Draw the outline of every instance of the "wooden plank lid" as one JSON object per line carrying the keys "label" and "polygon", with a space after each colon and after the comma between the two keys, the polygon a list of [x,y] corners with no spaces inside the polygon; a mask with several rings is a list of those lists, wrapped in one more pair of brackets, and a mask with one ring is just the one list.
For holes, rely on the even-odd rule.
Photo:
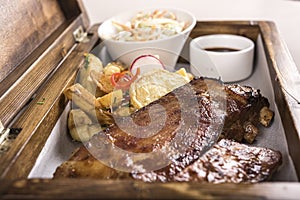
{"label": "wooden plank lid", "polygon": [[75,42],[71,32],[80,26],[87,28],[88,24],[88,20],[80,1],[64,0],[57,1],[51,0],[41,0],[37,1],[25,0],[21,1],[15,0],[8,1],[4,0],[0,0],[0,47],[1,51],[0,68],[0,119],[6,127],[23,106],[30,100],[36,91],[56,68],[59,63],[70,49],[74,46]]}

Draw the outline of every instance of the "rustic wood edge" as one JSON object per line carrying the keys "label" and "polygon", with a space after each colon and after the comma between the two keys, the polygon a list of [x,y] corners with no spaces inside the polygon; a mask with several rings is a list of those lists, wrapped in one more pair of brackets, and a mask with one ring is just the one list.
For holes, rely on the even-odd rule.
{"label": "rustic wood edge", "polygon": [[80,18],[79,18],[73,22],[51,46],[47,49],[45,51],[27,70],[20,78],[20,79],[13,84],[12,87],[3,94],[0,99],[0,118],[3,124],[7,126],[30,99],[36,91],[48,77],[57,67],[59,63],[64,59],[65,53],[71,49],[75,42],[71,33],[82,23]]}
{"label": "rustic wood edge", "polygon": [[51,39],[56,38],[58,34],[62,33],[64,23],[68,21],[61,9],[57,1],[47,0],[41,1],[34,1],[30,3],[22,1],[13,1],[1,2],[1,13],[2,13],[0,21],[1,25],[0,34],[1,41],[0,46],[1,46],[0,75],[0,96],[17,80],[30,65],[30,62],[33,62],[37,56],[44,52],[44,48],[40,48],[46,43],[49,47],[49,44],[53,43]]}
{"label": "rustic wood edge", "polygon": [[[256,41],[255,32],[259,30],[263,43],[270,75],[274,91],[276,104],[278,107],[288,143],[289,152],[295,166],[296,171],[300,172],[300,130],[300,105],[289,93],[289,89],[296,91],[300,86],[300,75],[296,65],[291,56],[288,49],[277,28],[275,23],[271,21],[199,21],[196,26],[212,26],[223,25],[231,27],[234,26],[243,26],[246,31],[250,30],[246,27],[252,27],[251,33],[237,31],[236,34],[244,35],[250,38],[254,41]],[[257,30],[252,28],[257,26]],[[299,179],[300,178],[300,174],[297,173]],[[300,99],[296,100],[300,101]]]}
{"label": "rustic wood edge", "polygon": [[[11,176],[2,176],[2,178],[7,178],[0,190],[5,198],[22,198],[25,194],[24,198],[33,198],[37,197],[39,198],[43,197],[56,198],[68,198],[61,193],[67,195],[74,194],[71,198],[82,198],[82,197],[78,189],[78,185],[86,187],[89,189],[93,188],[94,192],[88,192],[84,198],[95,198],[95,195],[103,195],[104,198],[122,197],[126,198],[128,196],[113,196],[123,194],[119,192],[127,189],[124,185],[129,184],[139,187],[142,185],[144,190],[148,191],[155,190],[155,192],[150,192],[150,194],[144,192],[138,196],[137,192],[142,189],[133,188],[133,191],[129,194],[128,198],[155,198],[156,196],[146,196],[148,195],[159,194],[159,191],[162,191],[159,186],[162,188],[169,187],[184,188],[185,185],[198,186],[197,191],[194,187],[195,192],[199,191],[197,198],[212,197],[216,199],[220,199],[224,197],[223,195],[227,195],[226,198],[231,197],[239,199],[244,198],[248,199],[250,198],[283,199],[287,196],[289,200],[294,197],[290,194],[298,194],[298,189],[300,192],[300,185],[297,183],[268,183],[244,185],[242,184],[235,185],[229,184],[216,185],[193,183],[173,183],[162,185],[158,184],[157,186],[149,184],[139,183],[133,181],[128,183],[128,182],[90,180],[86,181],[76,180],[59,180],[33,179],[35,180],[22,179],[21,183],[17,181],[12,181],[10,185],[4,184],[17,177]],[[288,103],[291,100],[289,96],[284,93],[280,88],[282,83],[278,79],[274,79],[272,84],[276,87],[274,91],[280,104],[287,104],[283,105],[284,109],[289,106]],[[265,44],[265,48],[272,48],[267,53],[269,57],[268,61],[270,72],[276,74],[278,69],[279,71],[281,67],[273,64],[277,61],[272,53],[277,47],[271,45],[270,43]],[[276,29],[273,30],[274,26],[271,22],[259,21],[250,23],[253,24],[259,25],[263,32],[268,30],[267,27],[276,33]],[[277,35],[276,34],[272,36],[263,36],[263,41],[266,43],[267,41],[276,39]],[[158,196],[156,198],[168,197],[173,198],[177,193],[172,190],[165,196]],[[227,187],[243,192],[237,196],[233,195],[234,191],[230,190],[230,192],[226,192]],[[268,193],[267,190],[273,191],[273,189],[283,192],[278,196],[276,196],[277,193]],[[17,185],[21,184],[25,182],[26,190],[22,187],[14,187]],[[28,146],[33,148],[33,140],[21,145],[31,144]],[[178,198],[193,198],[184,193],[187,196],[180,196],[178,193]],[[202,193],[207,194],[208,190],[212,196],[200,196]],[[295,127],[284,127],[290,129],[294,129],[294,133],[296,129]],[[280,110],[281,114],[287,112],[283,110]],[[20,163],[20,165],[14,169],[22,168]],[[115,188],[119,189],[118,192],[113,189]],[[244,192],[246,191],[253,191],[250,193]],[[278,97],[278,93],[283,96]],[[297,131],[293,134],[297,136]],[[45,192],[47,187],[49,192]],[[103,190],[96,189],[101,187]],[[292,121],[288,123],[294,123],[293,119]],[[284,191],[286,191],[286,196],[284,195]],[[246,21],[244,25],[248,25]],[[287,49],[282,49],[284,50],[288,52]],[[27,138],[24,135],[24,140]],[[56,100],[57,103],[60,100]],[[40,133],[43,130],[39,130]],[[35,132],[36,135],[39,132]],[[300,140],[296,140],[297,143]],[[42,149],[42,146],[38,147]],[[119,183],[122,186],[118,186]],[[258,195],[262,193],[262,196]],[[291,189],[293,193],[290,192]],[[45,119],[41,119],[45,121]],[[61,187],[59,187],[61,183]]]}
{"label": "rustic wood edge", "polygon": [[[64,89],[74,83],[77,71],[84,61],[83,53],[89,52],[94,45],[98,40],[95,28],[91,29],[90,39],[88,43],[79,43],[68,56],[53,75],[43,86],[37,93],[35,98],[30,103],[28,107],[25,111],[16,121],[13,125],[13,127],[21,128],[22,130],[7,153],[0,158],[1,165],[0,166],[0,177],[9,179],[24,178],[28,175],[55,124],[65,107],[67,102],[63,94]],[[37,102],[43,102],[42,105]]]}
{"label": "rustic wood edge", "polygon": [[2,186],[0,190],[0,198],[7,199],[276,199],[280,200],[289,199],[299,199],[300,193],[300,183],[288,183],[284,182],[252,184],[220,184],[198,183],[193,182],[187,183],[155,183],[155,184],[140,182],[129,180],[117,180],[113,181],[109,180],[73,179],[57,179],[53,180],[47,179],[23,179],[19,180],[9,181],[2,180]]}
{"label": "rustic wood edge", "polygon": [[83,21],[84,26],[86,29],[90,28],[90,20],[87,13],[86,9],[82,0],[77,0],[77,2],[81,10],[81,13]]}
{"label": "rustic wood edge", "polygon": [[67,21],[66,21],[61,25],[44,41],[40,44],[38,48],[33,51],[28,57],[19,64],[17,68],[12,71],[1,83],[2,87],[0,89],[0,96],[4,95],[9,89],[28,69],[33,63],[36,60],[50,47],[59,36],[67,27],[69,22]]}
{"label": "rustic wood edge", "polygon": [[274,22],[270,21],[259,21],[258,24],[260,28],[268,65],[271,77],[273,77],[271,80],[273,85],[275,97],[275,101],[280,113],[288,144],[289,152],[291,156],[295,166],[298,177],[299,179],[300,175],[299,173],[300,171],[300,147],[299,149],[300,143],[300,106],[297,102],[285,89],[293,87],[298,83],[298,89],[300,85],[300,75],[294,62],[285,43],[281,37]]}
{"label": "rustic wood edge", "polygon": [[36,49],[15,69],[13,73],[9,74],[7,78],[2,81],[3,87],[0,88],[0,119],[6,128],[11,123],[13,119],[21,110],[32,97],[37,89],[38,89],[49,76],[49,75],[55,71],[58,65],[64,58],[67,52],[73,47],[75,40],[72,34],[80,25],[85,29],[89,27],[89,20],[83,4],[81,0],[75,2],[71,0],[58,1],[59,2],[66,15],[66,21],[60,26]]}
{"label": "rustic wood edge", "polygon": [[[214,34],[218,33],[223,34],[229,33],[227,34],[236,34],[248,37],[249,38],[256,42],[258,34],[259,34],[259,26],[257,25],[257,21],[198,21],[194,30],[197,29],[201,32],[202,29],[204,29],[206,33],[205,34]],[[192,31],[190,35],[191,38],[195,38],[193,37],[198,36],[199,32],[196,32],[196,33]]]}

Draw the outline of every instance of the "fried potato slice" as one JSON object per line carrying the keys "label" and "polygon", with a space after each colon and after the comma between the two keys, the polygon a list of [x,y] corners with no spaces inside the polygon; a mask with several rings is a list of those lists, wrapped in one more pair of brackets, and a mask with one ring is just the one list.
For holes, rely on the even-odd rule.
{"label": "fried potato slice", "polygon": [[113,91],[115,88],[112,83],[111,80],[111,78],[112,74],[117,73],[124,71],[124,68],[122,63],[116,62],[111,62],[105,66],[102,72],[98,72],[94,70],[92,70],[90,75],[95,84],[97,85],[99,89],[105,93],[109,93]]}
{"label": "fried potato slice", "polygon": [[70,133],[71,136],[73,140],[81,142],[85,142],[89,140],[95,134],[102,130],[102,126],[101,128],[100,124],[92,124],[92,120],[89,118],[87,114],[80,109],[74,109],[70,110],[68,118],[68,126]]}
{"label": "fried potato slice", "polygon": [[97,100],[101,105],[102,106],[108,109],[109,108],[113,106],[113,107],[119,105],[122,100],[123,96],[123,94],[122,90],[118,89],[120,90],[116,90],[105,95],[101,97],[97,98]]}
{"label": "fried potato slice", "polygon": [[101,73],[103,70],[103,65],[101,60],[96,56],[90,53],[86,53],[84,54],[85,58],[85,62],[84,67],[80,69],[79,74],[79,83],[91,93],[96,95],[94,96],[102,96],[103,94],[103,92],[99,91],[96,84],[95,84],[90,75],[92,71],[96,72],[97,73]]}
{"label": "fried potato slice", "polygon": [[191,81],[187,78],[186,78],[179,74],[167,71],[167,70],[158,69],[146,73],[130,85],[130,96],[131,104],[137,109],[141,108],[156,100],[170,92],[176,88],[181,86]]}
{"label": "fried potato slice", "polygon": [[187,72],[186,72],[185,68],[181,68],[174,73],[178,74],[182,76],[189,81],[190,81],[195,77],[193,75]]}
{"label": "fried potato slice", "polygon": [[112,114],[106,110],[102,110],[103,106],[97,101],[95,96],[93,95],[86,89],[78,83],[76,83],[64,91],[65,96],[86,113],[92,120],[93,121],[99,121],[99,123],[103,125],[106,124],[112,124],[113,122]]}
{"label": "fried potato slice", "polygon": [[99,73],[95,71],[92,71],[91,74],[91,76],[93,80],[96,84],[99,89],[105,93],[109,93],[113,91],[114,89],[114,87],[111,82],[111,75],[106,76],[103,72]]}

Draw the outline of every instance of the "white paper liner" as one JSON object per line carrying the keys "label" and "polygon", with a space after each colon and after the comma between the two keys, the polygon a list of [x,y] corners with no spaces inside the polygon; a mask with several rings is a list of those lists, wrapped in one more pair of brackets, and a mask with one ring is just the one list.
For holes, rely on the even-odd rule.
{"label": "white paper liner", "polygon": [[[277,172],[271,177],[270,181],[298,181],[295,169],[292,161],[289,155],[287,143],[281,119],[274,99],[274,95],[268,68],[261,38],[259,36],[256,46],[257,46],[256,61],[253,74],[247,79],[238,83],[242,85],[247,85],[261,90],[262,95],[268,98],[270,103],[270,107],[275,113],[275,117],[271,126],[267,128],[260,126],[260,132],[255,141],[252,145],[255,146],[265,147],[280,151],[283,157],[283,163]],[[28,177],[29,178],[52,178],[55,171],[58,166],[69,158],[73,150],[81,144],[73,141],[72,140],[68,133],[67,126],[67,116],[70,106],[67,106],[57,123],[48,139],[37,160]],[[93,53],[100,57],[104,64],[110,61],[110,58],[104,48],[95,48]]]}

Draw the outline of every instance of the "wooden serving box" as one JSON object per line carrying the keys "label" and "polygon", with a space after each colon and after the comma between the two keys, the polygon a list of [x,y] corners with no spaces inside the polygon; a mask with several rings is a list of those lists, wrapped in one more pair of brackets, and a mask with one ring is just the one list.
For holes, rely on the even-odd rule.
{"label": "wooden serving box", "polygon": [[[20,130],[17,137],[11,144],[7,152],[0,153],[0,198],[7,199],[64,199],[117,198],[126,199],[130,198],[149,199],[200,199],[296,199],[300,198],[300,184],[296,181],[274,181],[255,184],[219,184],[197,183],[158,183],[150,184],[129,180],[124,181],[118,180],[60,179],[55,180],[43,178],[28,179],[28,176],[53,129],[68,103],[63,94],[64,90],[74,82],[78,69],[84,65],[84,52],[89,52],[100,42],[97,33],[98,24],[90,26],[88,18],[81,1],[70,0],[16,1],[16,0],[5,2],[1,0],[1,8],[0,29],[2,57],[0,63],[0,119],[4,126],[13,130]],[[203,35],[217,33],[226,33],[242,35],[251,39],[257,43],[261,41],[261,48],[255,51],[262,51],[266,61],[266,67],[274,96],[274,103],[278,109],[280,122],[283,127],[290,157],[298,179],[300,175],[300,105],[296,88],[300,86],[300,76],[286,46],[273,22],[265,21],[199,21],[191,34],[191,38]],[[262,81],[266,77],[261,77]]]}

